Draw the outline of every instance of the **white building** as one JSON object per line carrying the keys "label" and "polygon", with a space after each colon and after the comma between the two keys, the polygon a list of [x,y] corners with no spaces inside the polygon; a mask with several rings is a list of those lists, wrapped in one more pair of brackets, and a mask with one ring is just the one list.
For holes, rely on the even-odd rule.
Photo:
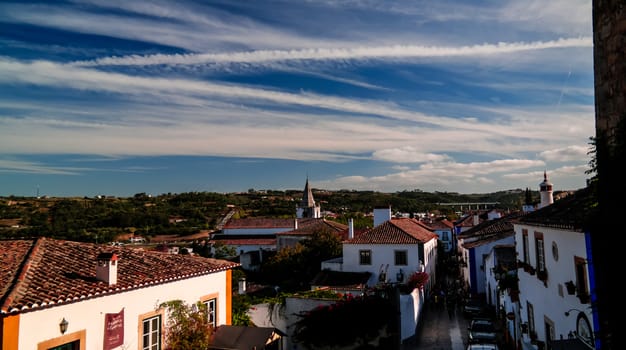
{"label": "white building", "polygon": [[304,190],[302,199],[300,203],[296,209],[296,218],[321,218],[321,206],[317,203],[315,201],[312,193],[312,189],[310,188],[308,178],[307,178]]}
{"label": "white building", "polygon": [[553,349],[559,345],[569,349],[595,349],[595,334],[598,330],[597,316],[591,306],[594,299],[593,268],[587,220],[593,197],[588,187],[542,208],[527,214],[514,224],[516,240],[516,252],[518,257],[519,297],[519,305],[505,311],[513,313],[514,319],[508,321],[507,327],[524,349],[538,349],[550,342]]}
{"label": "white building", "polygon": [[35,240],[0,240],[0,338],[3,350],[92,349],[162,349],[167,341],[165,330],[168,319],[167,310],[159,306],[166,301],[181,300],[189,305],[202,302],[208,305],[210,322],[217,326],[231,323],[231,270],[240,265],[229,261],[163,253],[123,247],[116,247],[43,238]]}
{"label": "white building", "polygon": [[485,259],[497,245],[513,245],[515,242],[515,238],[512,221],[520,216],[518,212],[504,217],[484,221],[477,225],[465,231],[458,236],[459,244],[459,252],[461,256],[461,273],[464,285],[462,287],[473,296],[483,298],[489,295],[487,285],[486,278],[489,266],[486,265]]}
{"label": "white building", "polygon": [[[415,272],[426,272],[431,276],[425,289],[428,293],[430,286],[435,283],[436,277],[435,273],[437,256],[437,235],[427,229],[415,219],[403,218],[391,218],[391,210],[386,208],[374,209],[375,227],[343,242],[343,249],[342,260],[340,264],[333,260],[333,266],[340,266],[340,271],[353,272],[368,272],[372,274],[368,283],[369,287],[381,282],[405,282],[407,277]],[[327,268],[323,264],[322,269]]]}

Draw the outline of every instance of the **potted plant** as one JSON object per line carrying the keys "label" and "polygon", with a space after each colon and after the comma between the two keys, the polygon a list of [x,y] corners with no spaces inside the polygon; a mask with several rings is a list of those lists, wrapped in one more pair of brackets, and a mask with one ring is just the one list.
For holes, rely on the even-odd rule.
{"label": "potted plant", "polygon": [[576,286],[574,282],[572,281],[566,281],[565,284],[567,291],[569,295],[574,295],[576,290]]}

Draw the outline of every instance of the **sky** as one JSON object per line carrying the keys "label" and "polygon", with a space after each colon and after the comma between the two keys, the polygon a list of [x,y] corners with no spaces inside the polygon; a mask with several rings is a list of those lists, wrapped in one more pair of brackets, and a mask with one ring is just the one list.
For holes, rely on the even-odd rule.
{"label": "sky", "polygon": [[0,3],[0,196],[132,196],[138,193],[157,195],[168,193],[303,189],[307,178],[312,188],[331,190],[407,191],[485,193],[514,189],[538,189],[545,172],[557,191],[584,188],[588,179],[590,139],[595,133],[592,13],[591,0],[381,1],[376,0],[244,1],[157,1],[95,0],[26,2],[5,0]]}

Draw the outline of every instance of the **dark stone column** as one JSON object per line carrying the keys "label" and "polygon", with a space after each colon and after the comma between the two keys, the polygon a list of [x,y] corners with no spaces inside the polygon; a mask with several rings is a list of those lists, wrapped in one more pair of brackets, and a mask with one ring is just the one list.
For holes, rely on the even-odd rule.
{"label": "dark stone column", "polygon": [[601,342],[601,349],[625,349],[624,338],[617,333],[617,325],[623,322],[617,310],[623,310],[623,298],[616,299],[614,295],[622,293],[615,289],[617,281],[616,271],[621,269],[622,264],[618,263],[618,256],[623,255],[621,243],[623,237],[622,218],[626,212],[625,204],[626,194],[626,179],[621,169],[625,164],[624,140],[626,133],[626,3],[622,0],[593,0],[594,63],[596,116],[597,193],[599,213],[595,219],[591,234],[592,253],[596,287],[597,302],[593,306],[597,309],[601,333],[597,335]]}

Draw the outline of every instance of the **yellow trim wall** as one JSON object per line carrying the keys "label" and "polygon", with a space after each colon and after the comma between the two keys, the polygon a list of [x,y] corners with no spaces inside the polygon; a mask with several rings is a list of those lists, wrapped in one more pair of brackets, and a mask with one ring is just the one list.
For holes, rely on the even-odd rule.
{"label": "yellow trim wall", "polygon": [[0,337],[2,347],[0,348],[3,350],[18,350],[19,340],[19,326],[20,314],[16,315],[11,315],[2,317],[2,327]]}
{"label": "yellow trim wall", "polygon": [[226,319],[224,323],[224,324],[229,325],[233,324],[232,323],[232,295],[233,291],[232,286],[232,269],[227,269],[226,272]]}

